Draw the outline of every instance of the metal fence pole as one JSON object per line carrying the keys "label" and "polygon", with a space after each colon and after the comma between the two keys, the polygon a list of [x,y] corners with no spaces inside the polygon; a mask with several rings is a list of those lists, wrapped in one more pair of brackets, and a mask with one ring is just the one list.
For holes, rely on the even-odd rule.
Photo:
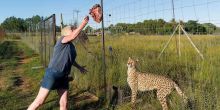
{"label": "metal fence pole", "polygon": [[107,94],[107,89],[106,74],[106,68],[105,53],[105,43],[104,28],[104,18],[103,14],[104,16],[103,12],[104,14],[103,9],[103,0],[101,0],[101,4],[102,16],[102,62],[103,60],[102,64],[103,72],[104,82],[104,86],[105,90],[104,88],[104,95],[106,100]]}
{"label": "metal fence pole", "polygon": [[53,45],[57,44],[56,43],[56,17],[54,13],[53,15]]}
{"label": "metal fence pole", "polygon": [[40,46],[40,52],[41,60],[41,64],[44,65],[43,62],[43,38],[42,40],[43,34],[43,17],[41,18],[40,29],[41,33]]}
{"label": "metal fence pole", "polygon": [[[47,61],[51,60],[50,59],[50,57],[51,53],[50,55],[51,49],[50,50],[51,46],[51,37],[54,37],[50,35],[51,33],[51,29],[50,22],[51,24],[50,20],[48,24],[47,22],[47,28],[48,28],[47,32],[48,30],[47,35],[47,42],[48,54],[48,58],[47,56],[48,60]],[[53,19],[53,18],[52,17],[52,19]],[[53,33],[53,32],[52,31],[52,33]],[[48,65],[48,62],[47,63]]]}
{"label": "metal fence pole", "polygon": [[46,67],[46,39],[45,35],[46,37],[45,33],[46,35],[45,30],[45,21],[43,22],[44,24],[44,29],[43,27],[44,31],[43,35],[44,37],[44,67]]}

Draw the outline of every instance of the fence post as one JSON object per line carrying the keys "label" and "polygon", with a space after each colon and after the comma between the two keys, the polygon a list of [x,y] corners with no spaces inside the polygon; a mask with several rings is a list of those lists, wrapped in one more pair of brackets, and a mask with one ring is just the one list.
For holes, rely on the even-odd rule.
{"label": "fence post", "polygon": [[40,27],[41,34],[40,45],[40,54],[41,60],[41,64],[44,65],[43,62],[43,37],[42,39],[43,35],[43,17],[41,18]]}
{"label": "fence post", "polygon": [[[49,63],[50,57],[52,55],[50,53],[51,52],[51,40],[53,38],[53,35],[52,35],[52,38],[51,37],[50,34],[48,34],[48,32],[47,32],[47,36],[46,39],[47,39],[47,42],[46,43],[47,43],[47,48],[48,48],[48,55],[47,55],[48,56],[47,58],[49,59],[45,61],[48,61],[47,64]],[[52,27],[51,28],[49,23],[47,23],[47,26],[49,29],[48,29],[49,32],[50,33],[51,30],[52,30]],[[52,16],[52,19],[53,19],[53,16]],[[52,24],[53,24],[53,21],[52,21]],[[52,34],[53,34],[53,31]],[[53,25],[52,26],[53,26]]]}
{"label": "fence post", "polygon": [[[43,35],[44,37],[44,67],[46,67],[46,43],[45,30],[44,31]],[[42,29],[45,29],[45,21],[43,22],[44,26],[43,24],[44,28]]]}
{"label": "fence post", "polygon": [[53,15],[53,41],[54,41],[53,45],[57,44],[56,43],[56,17],[54,13]]}
{"label": "fence post", "polygon": [[102,16],[102,62],[103,60],[102,65],[103,72],[104,82],[104,87],[105,85],[104,89],[105,87],[104,92],[105,100],[108,100],[106,99],[107,97],[107,85],[106,72],[106,68],[105,53],[105,43],[104,28],[104,18],[103,14],[104,16],[103,11],[103,0],[101,0],[101,4]]}

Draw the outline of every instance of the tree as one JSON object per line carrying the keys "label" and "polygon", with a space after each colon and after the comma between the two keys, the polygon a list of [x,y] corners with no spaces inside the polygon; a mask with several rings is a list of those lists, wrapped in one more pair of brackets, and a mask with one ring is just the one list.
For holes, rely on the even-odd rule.
{"label": "tree", "polygon": [[85,29],[85,33],[91,33],[93,30],[93,28],[89,26],[88,25]]}
{"label": "tree", "polygon": [[163,19],[158,19],[157,22],[157,27],[156,25],[157,29],[157,34],[161,35],[164,34],[165,34],[165,30],[164,27],[166,23]]}
{"label": "tree", "polygon": [[[115,25],[111,25],[107,28],[114,34],[115,33],[128,32],[126,33],[132,32],[139,33],[143,35],[160,34],[158,35],[168,34],[172,34],[174,30],[174,29],[177,25],[177,23],[173,18],[171,21],[167,22],[165,20],[161,19],[154,20],[150,19],[151,20],[144,20],[143,22],[133,23],[135,24],[123,23],[118,23]],[[179,24],[184,25],[185,30],[189,33],[194,34],[207,34],[207,33],[211,34],[215,32],[217,28],[214,24],[208,23],[201,24],[197,22],[199,21],[190,20],[189,21],[185,23],[182,21],[179,22],[181,23]]]}
{"label": "tree", "polygon": [[38,15],[34,15],[36,16],[32,16],[31,18],[26,18],[25,21],[25,25],[27,28],[28,31],[30,28],[30,31],[35,31],[35,27],[37,26],[40,21],[41,23],[41,17]]}
{"label": "tree", "polygon": [[211,23],[207,23],[201,24],[197,22],[199,21],[190,20],[189,21],[185,23],[185,30],[190,33],[195,34],[212,34],[216,31],[217,27],[213,24]]}
{"label": "tree", "polygon": [[37,24],[41,21],[41,17],[38,15],[36,15],[31,18],[32,19],[32,23],[36,25]]}
{"label": "tree", "polygon": [[206,29],[208,34],[213,34],[216,30],[217,28],[214,24],[210,23],[206,23],[202,24],[205,28]]}
{"label": "tree", "polygon": [[28,28],[24,25],[25,23],[25,21],[21,18],[17,18],[13,16],[12,17],[6,18],[1,25],[3,29],[7,31],[8,32],[23,32]]}
{"label": "tree", "polygon": [[27,31],[30,26],[32,30],[34,30],[37,24],[41,21],[41,17],[38,15],[36,15],[31,18],[21,19],[23,18],[17,18],[13,16],[10,17],[5,19],[2,24],[1,23],[3,29],[8,32],[22,32]]}
{"label": "tree", "polygon": [[197,28],[198,24],[197,21],[191,20],[190,20],[186,23],[185,24],[185,30],[190,33],[195,34],[196,34],[197,31],[198,33]]}

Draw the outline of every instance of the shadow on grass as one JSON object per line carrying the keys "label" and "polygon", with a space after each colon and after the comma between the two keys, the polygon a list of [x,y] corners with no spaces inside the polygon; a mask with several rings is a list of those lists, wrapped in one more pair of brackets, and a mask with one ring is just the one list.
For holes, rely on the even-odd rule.
{"label": "shadow on grass", "polygon": [[[71,94],[68,98],[69,104],[69,109],[72,110],[72,109],[75,110],[97,110],[100,104],[99,98],[95,96],[95,95],[85,91],[81,91],[76,94],[72,95]],[[59,99],[57,98],[53,98],[55,99],[52,99],[44,103],[44,106],[43,104],[42,109],[51,109],[51,110],[55,108],[59,107]],[[27,106],[24,106],[18,109],[19,110],[26,110],[28,108],[28,104]]]}

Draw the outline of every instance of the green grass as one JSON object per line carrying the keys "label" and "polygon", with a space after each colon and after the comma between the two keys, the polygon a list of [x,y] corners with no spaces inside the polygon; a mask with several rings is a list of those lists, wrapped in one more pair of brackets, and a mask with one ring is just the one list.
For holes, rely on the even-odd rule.
{"label": "green grass", "polygon": [[[138,69],[143,72],[150,72],[154,74],[159,74],[170,78],[177,82],[180,87],[191,100],[194,109],[203,110],[208,110],[219,109],[220,104],[219,103],[219,90],[218,86],[220,81],[219,69],[220,61],[220,53],[218,52],[220,49],[220,36],[193,36],[192,39],[195,44],[198,48],[204,55],[205,59],[203,61],[194,49],[189,42],[186,37],[181,37],[181,57],[177,57],[176,50],[175,39],[173,39],[168,47],[160,59],[157,58],[163,47],[168,40],[169,36],[136,36],[138,35],[128,36],[124,35],[125,36],[115,37],[106,36],[106,61],[107,69],[106,73],[107,77],[107,82],[108,86],[115,85],[123,89],[123,91],[130,91],[130,87],[127,87],[127,82],[126,80],[127,76],[126,72],[127,70],[126,63],[129,56],[134,58],[139,59]],[[102,60],[101,47],[101,37],[91,37],[90,42],[87,46],[89,50],[93,52],[94,56],[85,52],[81,46],[77,44],[78,56],[77,58],[78,62],[88,66],[87,67],[90,72],[86,75],[81,75],[75,70],[75,76],[80,88],[88,88],[95,91],[97,93],[99,87],[103,85],[103,75],[101,71]],[[154,92],[149,92],[141,94],[141,98],[144,100],[149,100],[149,95],[152,96],[151,101],[146,101],[142,102],[138,106],[140,110],[144,108],[148,108],[148,106],[154,109],[159,109],[161,108],[155,96],[155,94],[151,95]],[[171,94],[172,103],[170,108],[174,110],[182,108],[181,103],[181,98],[177,95],[172,95],[176,93],[175,92]],[[111,53],[107,50],[110,45],[113,49],[113,57],[109,54]],[[126,102],[120,106],[120,109],[129,108],[126,106],[128,102]]]}
{"label": "green grass", "polygon": [[[35,53],[35,52],[22,42],[18,40],[14,41],[15,40],[7,40],[0,43],[0,68],[1,66],[0,73],[0,100],[1,110],[22,110],[27,109],[28,105],[32,104],[31,103],[37,95],[38,92],[40,87],[40,83],[43,77],[44,73],[44,69],[32,69],[32,67],[34,67],[41,66],[40,59],[39,55]],[[45,102],[45,103],[41,108],[42,110],[46,110],[50,109],[57,110],[59,109],[59,98],[56,92],[57,91],[51,91],[49,96]],[[71,87],[69,95],[71,97],[72,97],[76,94],[78,90],[72,86]],[[70,105],[70,109],[74,109],[74,103],[73,103],[70,98],[70,103],[71,101],[72,105]],[[71,85],[73,85],[74,82],[71,82]],[[20,63],[22,62],[20,61],[24,62],[26,63]]]}
{"label": "green grass", "polygon": [[[9,40],[11,41],[5,41],[0,44],[0,59],[1,63],[0,64],[3,68],[0,72],[1,81],[0,92],[0,98],[1,110],[16,110],[20,109],[21,110],[26,109],[29,104],[33,101],[36,96],[40,86],[40,80],[41,80],[44,73],[44,69],[39,69],[35,70],[31,69],[32,67],[41,66],[39,57],[35,53],[35,52],[25,45],[19,41],[13,41]],[[49,101],[55,98],[58,98],[55,92],[52,92],[52,95],[49,97],[47,101]],[[19,62],[24,59],[29,59],[28,63],[20,64]],[[54,101],[47,103],[45,107],[42,108],[48,108],[50,104],[56,102]]]}
{"label": "green grass", "polygon": [[[129,56],[139,60],[138,66],[138,70],[166,76],[177,82],[180,87],[191,100],[192,106],[195,110],[209,110],[220,109],[220,97],[219,99],[220,92],[219,88],[220,78],[219,70],[220,62],[220,36],[193,36],[192,39],[195,44],[204,56],[205,60],[202,60],[185,37],[181,37],[181,57],[177,57],[176,50],[175,39],[173,39],[168,47],[162,55],[160,59],[157,58],[163,47],[170,36],[158,36],[122,35],[111,37],[106,35],[106,78],[108,89],[107,97],[108,96],[107,102],[108,104],[111,94],[111,86],[114,85],[118,86],[123,92],[125,96],[130,95],[130,88],[129,88],[126,80],[127,76],[127,69],[126,64]],[[44,69],[34,70],[30,68],[41,65],[39,56],[24,44],[19,41],[6,41],[0,44],[0,60],[5,69],[1,70],[0,78],[0,82],[6,86],[0,86],[0,104],[5,106],[1,107],[6,110],[10,109],[25,108],[32,102],[37,94],[40,85],[40,81],[44,73]],[[77,62],[82,65],[85,65],[89,72],[85,75],[80,73],[76,68],[72,68],[72,74],[75,79],[72,83],[71,81],[70,96],[82,90],[87,90],[95,94],[101,98],[104,94],[104,75],[102,72],[102,68],[101,37],[89,37],[90,42],[85,46],[93,53],[88,53],[81,45],[80,43],[76,43],[77,55]],[[156,98],[155,91],[150,91],[148,92],[139,92],[138,99],[143,101],[137,102],[137,109],[140,110],[146,109],[155,110],[161,109],[159,102]],[[176,92],[172,92],[172,94],[168,97],[170,110],[184,110],[184,107],[181,101],[181,97]],[[58,109],[57,98],[56,92],[52,92],[46,102],[42,109]],[[24,90],[19,87],[14,87],[15,77],[21,77],[22,75],[30,86],[25,86]],[[117,106],[118,109],[123,110],[127,110],[131,109],[130,98]],[[22,65],[18,65],[20,54],[25,58],[31,58],[30,62]],[[23,68],[22,72],[18,73],[12,72],[17,68]],[[114,49],[111,55],[108,49],[110,45]],[[75,108],[70,105],[70,110]],[[103,105],[105,109],[107,104]],[[11,48],[8,50],[4,48]]]}

